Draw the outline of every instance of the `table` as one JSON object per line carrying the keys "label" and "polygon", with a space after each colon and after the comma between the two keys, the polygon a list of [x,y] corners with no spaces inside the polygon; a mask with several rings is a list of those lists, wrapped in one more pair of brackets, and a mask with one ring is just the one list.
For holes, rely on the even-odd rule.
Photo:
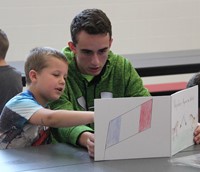
{"label": "table", "polygon": [[[123,55],[126,57],[130,60],[140,76],[144,79],[148,77],[162,76],[162,79],[166,77],[167,76],[174,76],[178,78],[183,74],[192,74],[200,71],[200,49],[195,49],[197,50],[186,50],[167,52],[156,52],[140,54],[130,55]],[[164,83],[157,84],[155,83],[146,84],[145,87],[148,88],[152,96],[169,95],[170,95],[178,91],[186,88],[187,83],[186,83],[189,79],[187,81],[183,80],[179,82],[170,82],[166,80]]]}
{"label": "table", "polygon": [[[130,54],[123,54],[121,55],[129,59],[141,77],[157,76],[164,75],[184,74],[189,73],[195,73],[199,71],[200,71],[200,49],[197,49],[193,50],[185,50],[166,52],[154,52],[150,53]],[[22,73],[22,80],[24,87],[26,84],[24,70],[24,61],[11,61],[7,63],[14,67]]]}
{"label": "table", "polygon": [[185,50],[166,52],[159,52],[145,53],[130,55],[123,55],[126,57],[131,61],[133,65],[137,70],[137,71],[141,77],[155,76],[166,75],[182,74],[191,73],[195,73],[199,71],[200,71],[200,49],[195,49],[197,50]]}
{"label": "table", "polygon": [[[64,144],[49,144],[51,145],[46,145],[34,147],[29,147],[25,148],[15,149],[0,150],[0,172],[20,172],[24,171],[29,172],[60,172],[64,171],[77,172],[112,172],[147,172],[189,172],[199,172],[198,168],[189,167],[185,166],[178,166],[174,165],[170,162],[170,158],[152,158],[140,159],[118,160],[104,161],[94,162],[93,159],[89,158],[88,154],[86,150],[81,148],[76,148],[72,146]],[[200,145],[196,145],[188,148],[175,155],[175,157],[178,157],[200,153]]]}

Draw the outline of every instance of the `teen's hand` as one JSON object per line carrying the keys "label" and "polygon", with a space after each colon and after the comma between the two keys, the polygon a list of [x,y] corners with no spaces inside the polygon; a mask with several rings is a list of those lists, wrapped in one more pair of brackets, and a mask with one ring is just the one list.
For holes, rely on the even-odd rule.
{"label": "teen's hand", "polygon": [[199,123],[194,132],[194,141],[196,144],[200,144],[200,125]]}
{"label": "teen's hand", "polygon": [[90,157],[94,158],[94,145],[95,147],[94,142],[94,134],[90,132],[86,132],[82,133],[79,139],[79,144],[82,146],[87,148],[88,152]]}
{"label": "teen's hand", "polygon": [[91,133],[90,134],[87,141],[87,146],[88,152],[90,156],[90,157],[94,158],[94,135],[95,134]]}

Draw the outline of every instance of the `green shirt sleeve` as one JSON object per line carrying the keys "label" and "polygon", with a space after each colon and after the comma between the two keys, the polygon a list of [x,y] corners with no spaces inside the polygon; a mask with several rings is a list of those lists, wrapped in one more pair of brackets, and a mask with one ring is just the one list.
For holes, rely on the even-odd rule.
{"label": "green shirt sleeve", "polygon": [[[52,127],[51,132],[53,139],[54,142],[69,143],[73,145],[78,146],[78,139],[82,133],[87,131],[92,132],[94,132],[94,130],[88,126],[84,125],[80,125],[82,126],[69,127],[61,128],[53,128]],[[72,104],[68,99],[68,97],[66,94],[62,94],[62,95],[59,100],[54,101],[49,104],[50,108],[56,110],[60,109],[69,110],[74,110]]]}

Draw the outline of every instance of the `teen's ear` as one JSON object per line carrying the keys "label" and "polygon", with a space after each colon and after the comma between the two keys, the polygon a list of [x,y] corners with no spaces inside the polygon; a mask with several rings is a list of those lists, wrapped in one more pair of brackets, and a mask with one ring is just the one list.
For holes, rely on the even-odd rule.
{"label": "teen's ear", "polygon": [[113,40],[113,38],[111,38],[109,42],[109,49],[111,47]]}
{"label": "teen's ear", "polygon": [[37,72],[34,70],[30,70],[29,75],[29,77],[31,81],[31,83],[35,82],[37,79]]}
{"label": "teen's ear", "polygon": [[76,48],[73,42],[68,42],[68,45],[71,51],[75,54],[76,54]]}

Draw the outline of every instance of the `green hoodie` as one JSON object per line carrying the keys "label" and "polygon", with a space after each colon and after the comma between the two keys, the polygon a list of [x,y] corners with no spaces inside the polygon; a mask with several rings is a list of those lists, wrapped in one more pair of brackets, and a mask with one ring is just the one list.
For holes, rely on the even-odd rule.
{"label": "green hoodie", "polygon": [[[94,77],[89,83],[82,74],[78,70],[76,66],[75,58],[73,52],[67,47],[63,48],[63,52],[66,56],[69,62],[68,77],[66,83],[66,88],[59,100],[55,101],[50,104],[51,109],[81,110],[82,111],[86,110],[90,111],[94,111],[94,99],[97,98],[111,97],[115,98],[124,97],[129,97],[150,96],[150,94],[146,88],[144,88],[143,83],[140,77],[134,68],[129,60],[121,56],[114,54],[110,51],[109,53],[107,62],[102,71],[99,75]],[[57,141],[61,142],[70,143],[74,145],[78,145],[77,141],[81,133],[88,131],[93,132],[94,126],[91,124],[87,126],[79,126],[66,128],[52,129],[52,132]]]}

